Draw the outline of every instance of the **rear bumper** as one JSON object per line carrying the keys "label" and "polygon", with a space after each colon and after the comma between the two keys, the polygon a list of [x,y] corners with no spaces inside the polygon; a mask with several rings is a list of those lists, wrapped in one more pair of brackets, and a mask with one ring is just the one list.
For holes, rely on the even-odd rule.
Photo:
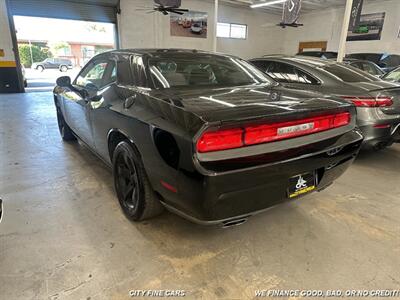
{"label": "rear bumper", "polygon": [[298,157],[288,160],[237,170],[206,175],[180,173],[178,183],[178,194],[174,195],[173,200],[165,196],[164,204],[168,209],[194,222],[202,224],[222,224],[229,221],[248,217],[266,210],[278,204],[289,200],[287,191],[290,179],[294,176],[310,172],[316,172],[317,179],[316,190],[323,190],[344,173],[354,160],[358,153],[362,142],[362,136],[355,130],[346,144],[336,145],[332,148],[320,152]]}
{"label": "rear bumper", "polygon": [[[365,148],[374,147],[380,144],[384,144],[389,145],[395,142],[400,142],[400,120],[396,120],[389,122],[382,122],[371,125],[360,126],[360,129],[364,136],[364,140],[363,147]],[[387,125],[387,127],[384,126]]]}

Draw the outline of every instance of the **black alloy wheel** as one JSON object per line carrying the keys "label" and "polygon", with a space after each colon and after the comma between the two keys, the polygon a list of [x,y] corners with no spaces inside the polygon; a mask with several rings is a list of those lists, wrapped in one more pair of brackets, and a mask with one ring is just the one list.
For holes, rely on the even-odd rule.
{"label": "black alloy wheel", "polygon": [[122,209],[127,218],[133,221],[139,221],[153,217],[161,213],[163,209],[152,188],[148,179],[139,154],[137,150],[127,141],[123,141],[119,143],[114,151],[113,158],[113,166],[114,184],[119,202]]}
{"label": "black alloy wheel", "polygon": [[123,205],[125,210],[128,210],[132,215],[136,212],[138,208],[138,200],[140,196],[141,192],[139,186],[139,182],[138,175],[136,167],[134,163],[130,157],[128,152],[121,152],[116,158],[116,188],[121,198],[121,205]]}

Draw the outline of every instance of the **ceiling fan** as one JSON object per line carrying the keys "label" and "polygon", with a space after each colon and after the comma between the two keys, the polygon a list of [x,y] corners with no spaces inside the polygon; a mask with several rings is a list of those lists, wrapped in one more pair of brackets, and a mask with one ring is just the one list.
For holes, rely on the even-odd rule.
{"label": "ceiling fan", "polygon": [[186,9],[183,9],[179,8],[181,5],[181,0],[154,0],[154,7],[143,8],[135,9],[138,10],[146,10],[148,14],[149,13],[160,12],[164,15],[168,15],[170,13],[174,13],[180,15],[182,15],[190,10]]}

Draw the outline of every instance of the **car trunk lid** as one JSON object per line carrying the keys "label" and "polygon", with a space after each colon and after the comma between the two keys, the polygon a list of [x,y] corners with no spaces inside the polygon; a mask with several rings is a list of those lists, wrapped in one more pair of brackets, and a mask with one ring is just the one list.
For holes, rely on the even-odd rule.
{"label": "car trunk lid", "polygon": [[372,82],[365,82],[349,83],[349,85],[359,88],[363,89],[365,91],[365,95],[359,95],[364,97],[369,96],[376,98],[382,98],[387,97],[391,98],[393,104],[390,106],[378,107],[382,112],[389,115],[396,115],[400,114],[400,85],[395,83],[383,81],[374,81]]}
{"label": "car trunk lid", "polygon": [[165,90],[162,97],[177,106],[179,106],[201,118],[205,123],[219,123],[219,125],[268,120],[272,122],[279,120],[305,118],[323,113],[333,112],[348,110],[352,105],[340,99],[328,97],[316,92],[287,89],[281,86],[246,86],[242,87],[230,88],[206,89],[202,88],[194,89],[188,89],[178,88]]}

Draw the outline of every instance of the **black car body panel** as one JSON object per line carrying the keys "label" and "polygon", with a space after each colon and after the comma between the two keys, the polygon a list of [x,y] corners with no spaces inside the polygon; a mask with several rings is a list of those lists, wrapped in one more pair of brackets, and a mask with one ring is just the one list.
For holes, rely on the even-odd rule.
{"label": "black car body panel", "polygon": [[[85,87],[77,85],[80,74],[70,87],[57,86],[54,90],[55,103],[76,135],[110,166],[115,139],[122,136],[127,139],[138,149],[151,185],[167,208],[196,222],[208,224],[221,223],[238,218],[247,217],[288,199],[287,190],[291,177],[310,172],[316,176],[316,191],[327,187],[345,171],[357,155],[363,138],[355,123],[355,107],[347,101],[313,92],[288,89],[261,74],[258,70],[238,58],[204,52],[184,50],[161,50],[144,49],[114,51],[98,55],[88,63],[87,68],[102,62],[109,62],[103,74],[113,77],[115,66],[117,76],[94,92],[90,83]],[[351,113],[351,123],[339,128],[285,140],[220,151],[201,153],[196,150],[196,142],[203,131],[269,123],[290,121],[345,112]],[[174,58],[192,61],[212,59],[228,59],[244,65],[255,77],[260,76],[253,84],[222,86],[195,85],[158,88],[148,64],[149,59]],[[175,189],[166,189],[162,182],[166,182]],[[194,74],[201,73],[197,69]]]}
{"label": "black car body panel", "polygon": [[[373,107],[367,108],[361,107],[357,107],[357,124],[361,129],[365,137],[364,142],[364,147],[381,147],[398,141],[398,136],[400,120],[400,85],[392,82],[388,82],[347,65],[340,64],[334,61],[320,59],[301,56],[292,57],[288,56],[272,56],[249,60],[254,64],[269,75],[282,83],[287,88],[299,90],[307,89],[327,95],[334,95],[340,97],[377,97],[386,96],[391,98],[393,102],[392,106],[382,107]],[[284,79],[285,74],[279,74],[283,67],[285,72],[290,71],[297,72],[299,80]]]}

